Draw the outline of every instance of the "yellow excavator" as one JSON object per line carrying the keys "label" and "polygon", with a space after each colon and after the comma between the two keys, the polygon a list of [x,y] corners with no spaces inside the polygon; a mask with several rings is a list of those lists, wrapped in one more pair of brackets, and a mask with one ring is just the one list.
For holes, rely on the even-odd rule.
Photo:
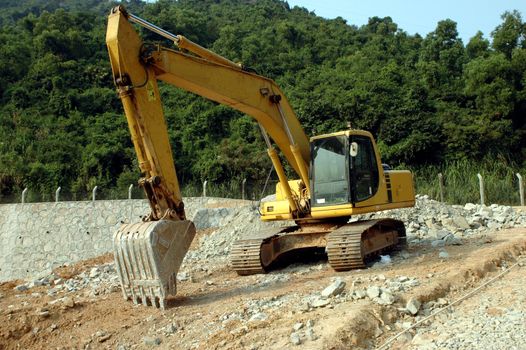
{"label": "yellow excavator", "polygon": [[[123,6],[112,8],[108,21],[106,39],[115,84],[122,102],[142,175],[139,181],[150,203],[151,211],[141,222],[122,225],[113,237],[115,259],[124,297],[135,302],[165,308],[167,297],[176,294],[177,272],[196,232],[194,224],[187,220],[167,132],[158,86],[159,80],[236,109],[254,118],[260,126],[274,168],[278,176],[275,200],[261,203],[260,212],[262,221],[291,220],[295,225],[258,232],[248,232],[231,247],[230,264],[239,275],[263,273],[284,254],[306,248],[325,248],[330,266],[339,271],[363,267],[366,258],[405,242],[404,224],[399,220],[383,219],[349,222],[350,216],[390,209],[414,206],[415,201],[412,174],[404,170],[390,170],[382,164],[376,144],[370,132],[352,129],[308,138],[284,94],[274,82],[194,43],[180,35],[174,35],[126,11]],[[137,24],[174,42],[175,49],[144,43],[132,24]],[[299,178],[288,180],[274,145],[278,148]]]}

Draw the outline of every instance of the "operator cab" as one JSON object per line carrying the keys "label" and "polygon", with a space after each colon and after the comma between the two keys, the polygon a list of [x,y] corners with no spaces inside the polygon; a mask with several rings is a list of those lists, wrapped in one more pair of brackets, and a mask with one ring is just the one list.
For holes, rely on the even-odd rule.
{"label": "operator cab", "polygon": [[319,207],[361,202],[375,195],[379,187],[379,167],[372,136],[369,132],[358,130],[345,131],[311,138],[311,201],[311,207]]}

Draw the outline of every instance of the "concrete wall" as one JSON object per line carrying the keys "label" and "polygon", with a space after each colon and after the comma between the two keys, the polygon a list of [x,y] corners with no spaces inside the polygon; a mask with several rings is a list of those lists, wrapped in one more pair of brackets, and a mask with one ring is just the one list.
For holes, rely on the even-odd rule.
{"label": "concrete wall", "polygon": [[[147,200],[113,200],[111,201],[95,201],[44,203],[12,204],[0,205],[0,281],[15,279],[29,279],[47,274],[54,268],[63,264],[90,258],[112,251],[112,235],[122,223],[138,222],[142,216],[150,212]],[[196,227],[203,228],[219,225],[222,217],[228,217],[237,206],[246,205],[250,202],[213,198],[185,198],[185,205],[188,219],[197,218]]]}

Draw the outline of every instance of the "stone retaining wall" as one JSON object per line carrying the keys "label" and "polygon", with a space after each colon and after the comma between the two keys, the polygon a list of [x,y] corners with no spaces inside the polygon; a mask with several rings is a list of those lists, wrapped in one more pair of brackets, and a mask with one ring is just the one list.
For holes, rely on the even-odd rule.
{"label": "stone retaining wall", "polygon": [[[44,203],[10,204],[0,205],[0,281],[34,278],[49,273],[51,269],[60,265],[94,257],[112,251],[112,235],[122,223],[141,221],[140,217],[150,212],[147,200],[102,200],[95,201]],[[246,205],[251,202],[216,198],[185,198],[186,216],[192,220],[195,216],[198,221],[194,223],[199,229],[218,225],[234,211],[236,207]]]}

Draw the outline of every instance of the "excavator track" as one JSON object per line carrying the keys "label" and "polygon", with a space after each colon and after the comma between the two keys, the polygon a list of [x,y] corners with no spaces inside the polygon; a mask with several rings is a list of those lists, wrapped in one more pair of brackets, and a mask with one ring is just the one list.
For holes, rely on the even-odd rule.
{"label": "excavator track", "polygon": [[265,273],[265,271],[261,261],[260,254],[261,249],[264,239],[248,239],[246,240],[240,240],[235,242],[232,247],[230,255],[230,260],[232,268],[240,275],[247,275]]}
{"label": "excavator track", "polygon": [[405,242],[405,231],[403,223],[401,221],[390,219],[379,219],[347,224],[328,234],[326,251],[328,256],[329,263],[334,270],[339,271],[346,271],[352,269],[364,268],[366,259],[383,251],[392,249],[401,243]]}
{"label": "excavator track", "polygon": [[273,250],[274,239],[279,239],[280,235],[298,230],[299,226],[290,226],[286,227],[269,228],[258,232],[247,238],[236,241],[233,245],[230,254],[230,266],[240,275],[248,275],[266,273],[266,268],[271,264],[274,259]]}
{"label": "excavator track", "polygon": [[330,233],[327,242],[327,252],[329,263],[334,270],[339,271],[344,271],[352,269],[357,269],[365,267],[364,258],[365,258],[361,247],[361,235],[362,231],[356,231],[354,232],[342,232],[331,234]]}

